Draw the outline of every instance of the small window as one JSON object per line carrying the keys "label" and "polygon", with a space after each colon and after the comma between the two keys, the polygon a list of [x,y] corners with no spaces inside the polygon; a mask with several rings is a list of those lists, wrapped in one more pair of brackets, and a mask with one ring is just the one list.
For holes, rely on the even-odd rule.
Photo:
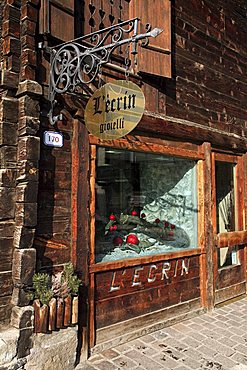
{"label": "small window", "polygon": [[[236,215],[235,189],[235,164],[226,162],[216,162],[216,201],[217,223],[217,232],[220,233],[234,231],[237,229],[235,213]],[[238,264],[237,246],[231,248],[227,247],[218,249],[218,267],[220,268]]]}
{"label": "small window", "polygon": [[238,247],[236,246],[232,247],[218,248],[218,267],[221,268],[225,267],[239,264],[238,253]]}
{"label": "small window", "polygon": [[221,232],[235,231],[235,211],[234,188],[234,169],[235,165],[231,163],[221,162],[216,162],[216,194],[217,216],[217,231],[223,233]]}
{"label": "small window", "polygon": [[96,214],[95,218],[96,228],[95,247],[96,262],[109,261],[146,255],[174,252],[197,247],[197,212],[196,162],[192,160],[162,155],[121,150],[98,147],[96,163]]}

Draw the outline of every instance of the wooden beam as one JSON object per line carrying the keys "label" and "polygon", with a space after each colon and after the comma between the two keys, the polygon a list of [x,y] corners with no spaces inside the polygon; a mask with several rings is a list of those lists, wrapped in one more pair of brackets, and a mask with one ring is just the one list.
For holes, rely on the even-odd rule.
{"label": "wooden beam", "polygon": [[[247,199],[247,159],[247,155],[246,153],[243,157],[243,203],[244,201],[243,208],[243,228],[246,229],[246,217]],[[247,290],[247,247],[245,246],[243,253],[243,263],[245,275],[246,287],[246,292]]]}
{"label": "wooden beam", "polygon": [[198,146],[193,146],[194,150],[192,149],[187,149],[185,143],[183,149],[183,143],[181,142],[175,146],[172,141],[159,141],[155,143],[154,140],[147,138],[144,139],[143,137],[136,135],[128,135],[127,137],[114,140],[103,140],[96,137],[90,134],[90,143],[96,145],[108,147],[113,147],[124,150],[140,151],[158,154],[162,154],[193,159],[204,159],[204,154],[198,150]]}
{"label": "wooden beam", "polygon": [[197,164],[197,186],[198,218],[197,222],[198,226],[198,246],[202,249],[202,253],[200,257],[200,285],[201,303],[203,308],[207,306],[206,283],[207,276],[206,275],[206,256],[205,233],[205,215],[204,217],[205,211],[205,185],[206,187],[204,176],[204,160],[199,160]]}
{"label": "wooden beam", "polygon": [[212,197],[211,193],[212,187],[211,171],[212,167],[211,158],[211,147],[210,143],[204,143],[203,146],[205,158],[203,171],[204,177],[204,185],[205,183],[204,192],[204,236],[205,250],[206,254],[201,255],[201,300],[203,305],[209,309],[212,309],[214,306],[214,276],[213,272],[214,260],[214,249],[213,236],[212,213]]}
{"label": "wooden beam", "polygon": [[229,232],[221,233],[217,234],[215,238],[215,243],[218,248],[231,247],[238,245],[242,245],[247,244],[247,231],[232,231],[234,232]]}
{"label": "wooden beam", "polygon": [[201,254],[201,250],[202,249],[199,248],[195,249],[185,250],[183,251],[170,253],[153,255],[140,257],[136,258],[120,260],[111,262],[103,262],[95,264],[91,266],[90,267],[90,273],[93,273],[106,271],[124,268],[127,267],[143,265],[151,263],[153,263],[161,261],[166,261],[174,259],[183,258],[192,256],[199,255]]}
{"label": "wooden beam", "polygon": [[125,343],[138,337],[145,334],[145,335],[169,326],[174,325],[174,324],[199,315],[205,312],[201,307],[200,299],[192,299],[192,300],[175,305],[171,307],[165,308],[136,317],[104,328],[98,329],[96,333],[96,347],[93,348],[92,353],[96,353],[120,344]]}
{"label": "wooden beam", "polygon": [[72,151],[72,214],[72,248],[71,257],[77,272],[81,275],[82,281],[86,284],[88,284],[88,278],[87,274],[88,268],[89,232],[89,195],[90,191],[88,182],[89,164],[89,147],[88,132],[84,125],[78,120],[74,120],[73,126]]}
{"label": "wooden beam", "polygon": [[234,155],[230,155],[228,154],[215,152],[214,154],[215,156],[215,160],[218,161],[231,163],[235,163],[235,165],[238,161],[239,157]]}
{"label": "wooden beam", "polygon": [[237,218],[236,216],[237,222],[237,229],[240,230],[245,230],[245,226],[244,217],[245,214],[244,209],[245,205],[244,204],[244,160],[243,156],[242,156],[238,158],[236,169],[236,185],[235,194],[237,205],[236,209],[237,213]]}
{"label": "wooden beam", "polygon": [[71,258],[73,264],[82,281],[82,286],[80,291],[78,331],[78,351],[81,350],[81,359],[86,360],[88,357],[88,315],[87,299],[89,280],[88,268],[89,240],[89,191],[90,191],[88,182],[89,164],[89,147],[88,132],[83,123],[76,119],[73,121],[73,135],[71,148],[72,156],[72,177],[71,200],[72,207],[71,212],[71,217],[72,221],[71,228],[72,241]]}
{"label": "wooden beam", "polygon": [[[217,232],[217,218],[216,199],[216,174],[215,161],[216,153],[212,153],[212,175],[211,179],[212,185],[212,217],[213,235],[215,236]],[[215,249],[213,253],[213,270],[215,286],[216,286],[217,276],[218,278],[218,252],[216,248]]]}
{"label": "wooden beam", "polygon": [[216,305],[231,299],[234,298],[235,298],[246,293],[246,282],[244,281],[228,287],[222,289],[216,290],[215,297],[215,303]]}
{"label": "wooden beam", "polygon": [[150,112],[146,112],[137,127],[137,130],[152,133],[158,135],[168,136],[176,138],[179,138],[184,141],[191,141],[199,143],[210,142],[213,147],[222,148],[244,153],[247,151],[247,138],[231,133],[226,132],[218,129],[190,121],[167,116]]}
{"label": "wooden beam", "polygon": [[[96,168],[96,146],[91,144],[90,151],[90,195],[91,193],[90,202],[90,265],[89,269],[93,263],[94,265],[95,257],[95,199],[95,190]],[[91,349],[95,343],[95,282],[94,284],[95,278],[90,268],[89,285],[89,345]]]}

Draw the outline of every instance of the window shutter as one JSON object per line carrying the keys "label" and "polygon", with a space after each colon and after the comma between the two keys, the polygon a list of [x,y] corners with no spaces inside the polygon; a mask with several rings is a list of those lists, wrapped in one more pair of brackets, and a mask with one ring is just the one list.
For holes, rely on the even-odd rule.
{"label": "window shutter", "polygon": [[138,48],[138,71],[161,76],[171,78],[171,0],[153,0],[148,7],[147,5],[147,1],[135,0],[131,0],[129,7],[129,14],[130,18],[138,17],[141,21],[141,34],[146,32],[145,26],[147,23],[151,25],[151,28],[159,28],[163,29],[163,32],[155,38],[149,37],[149,45],[145,48],[142,47]]}
{"label": "window shutter", "polygon": [[75,10],[74,6],[75,0],[41,0],[40,17],[40,28],[39,30],[41,34],[49,34],[54,37],[62,41],[68,41],[74,39],[75,19],[74,20]]}
{"label": "window shutter", "polygon": [[[79,36],[91,33],[129,19],[137,17],[141,19],[141,33],[146,33],[146,23],[150,24],[152,28],[160,28],[164,31],[156,38],[149,37],[149,44],[146,48],[138,47],[138,71],[146,73],[171,78],[171,0],[154,0],[150,1],[148,6],[146,0],[91,0],[41,0],[40,19],[40,34],[48,34],[62,41],[69,41]],[[116,51],[117,55],[120,52]]]}
{"label": "window shutter", "polygon": [[129,2],[132,0],[103,0],[105,1],[99,0],[86,0],[84,3],[84,34],[88,34],[111,26],[112,25],[129,19]]}

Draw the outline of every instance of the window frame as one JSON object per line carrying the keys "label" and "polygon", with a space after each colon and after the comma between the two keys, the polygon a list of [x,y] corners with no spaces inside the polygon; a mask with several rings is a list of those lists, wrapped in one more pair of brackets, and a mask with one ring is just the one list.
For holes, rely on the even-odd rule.
{"label": "window frame", "polygon": [[[155,262],[196,255],[201,255],[205,247],[204,242],[204,202],[203,198],[204,186],[204,175],[203,177],[205,155],[202,146],[180,142],[172,142],[160,139],[156,139],[148,137],[127,135],[127,137],[115,140],[105,140],[99,139],[89,134],[90,152],[90,192],[91,196],[90,203],[90,255],[89,260],[90,272],[106,271],[112,268],[119,268],[127,266],[143,265],[151,262]],[[108,147],[116,149],[122,149],[134,151],[145,152],[164,155],[175,156],[182,158],[186,158],[197,161],[196,169],[198,217],[197,233],[198,247],[193,249],[189,249],[182,251],[173,252],[130,258],[107,262],[95,262],[95,188],[96,166],[96,156],[97,146]]]}
{"label": "window frame", "polygon": [[[244,193],[243,189],[244,185],[243,178],[243,170],[244,166],[243,161],[243,155],[235,155],[216,152],[212,152],[212,183],[213,187],[212,192],[212,202],[213,228],[216,252],[215,255],[215,276],[220,271],[224,269],[228,269],[242,264],[242,249],[247,243],[247,231],[244,230],[245,225],[244,218],[245,217],[244,210]],[[215,172],[216,162],[220,162],[231,163],[235,165],[233,173],[234,179],[234,197],[235,229],[234,231],[218,232],[217,227],[217,216],[216,193],[216,174]],[[222,248],[233,248],[237,247],[237,263],[225,266],[219,266],[218,261],[218,250]],[[230,253],[236,253],[234,250]]]}

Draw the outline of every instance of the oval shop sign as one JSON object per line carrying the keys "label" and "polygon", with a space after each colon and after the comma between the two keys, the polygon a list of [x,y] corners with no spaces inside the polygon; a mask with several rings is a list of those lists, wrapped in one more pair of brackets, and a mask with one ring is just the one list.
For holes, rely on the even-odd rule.
{"label": "oval shop sign", "polygon": [[139,86],[129,81],[120,80],[114,82],[108,83],[97,90],[95,92],[88,102],[85,111],[85,121],[88,131],[95,136],[102,139],[116,139],[124,136],[133,130],[141,119],[145,108],[145,98],[143,93]]}

